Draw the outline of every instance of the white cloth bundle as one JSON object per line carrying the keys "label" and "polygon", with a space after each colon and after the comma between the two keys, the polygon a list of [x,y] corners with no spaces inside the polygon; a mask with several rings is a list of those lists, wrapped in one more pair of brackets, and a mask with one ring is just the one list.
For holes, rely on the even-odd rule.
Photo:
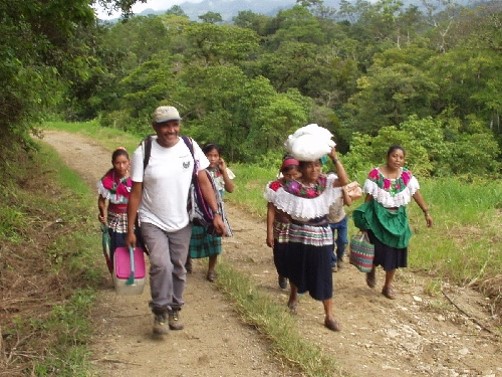
{"label": "white cloth bundle", "polygon": [[292,134],[288,136],[288,138],[285,143],[286,151],[299,161],[314,161],[329,153],[336,144],[332,139],[333,134],[328,130],[315,124],[310,124],[300,128]]}

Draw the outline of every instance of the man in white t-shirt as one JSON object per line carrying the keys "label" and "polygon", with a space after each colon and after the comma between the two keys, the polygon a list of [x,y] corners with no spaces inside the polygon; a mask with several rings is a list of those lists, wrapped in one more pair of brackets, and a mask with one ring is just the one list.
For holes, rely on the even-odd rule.
{"label": "man in white t-shirt", "polygon": [[[185,264],[187,257],[191,233],[191,226],[187,209],[188,196],[195,162],[199,172],[207,167],[209,162],[197,143],[193,141],[194,158],[185,142],[179,136],[181,118],[177,109],[171,106],[160,106],[154,111],[152,124],[157,136],[152,140],[150,157],[146,168],[143,167],[144,159],[143,145],[139,146],[133,154],[131,176],[133,184],[128,205],[128,227],[127,244],[136,245],[134,226],[138,215],[141,226],[141,234],[149,252],[151,297],[150,306],[155,317],[154,321],[153,332],[160,335],[168,332],[166,321],[170,330],[181,330],[183,326],[179,319],[179,311],[184,303],[183,296],[186,280]],[[210,182],[206,174],[199,174],[198,178],[204,198],[216,215],[213,224],[218,234],[223,234],[225,228],[217,206],[216,198]]]}

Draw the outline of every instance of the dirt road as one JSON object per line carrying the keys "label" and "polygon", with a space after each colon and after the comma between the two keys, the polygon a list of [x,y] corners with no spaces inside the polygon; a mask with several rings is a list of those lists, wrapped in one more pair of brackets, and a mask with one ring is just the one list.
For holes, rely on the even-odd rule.
{"label": "dirt road", "polygon": [[[502,377],[502,354],[501,343],[492,324],[493,320],[486,309],[489,304],[485,298],[468,289],[443,285],[443,292],[433,297],[424,293],[425,287],[430,286],[430,281],[407,270],[399,270],[396,279],[398,299],[391,302],[379,293],[384,272],[379,271],[377,288],[373,290],[365,286],[364,275],[348,264],[345,268],[334,274],[335,290],[335,314],[343,326],[342,333],[333,333],[322,326],[323,314],[322,305],[305,295],[301,297],[298,312],[299,331],[308,339],[336,358],[347,375],[356,377],[377,376],[395,377],[412,376],[469,376]],[[267,342],[254,330],[240,322],[231,305],[204,277],[206,261],[195,261],[194,273],[189,276],[185,298],[187,303],[181,314],[186,327],[183,331],[171,332],[161,341],[151,338],[152,317],[147,306],[149,295],[148,289],[140,296],[125,297],[116,295],[111,286],[101,292],[95,312],[95,335],[92,342],[95,364],[100,376],[302,376],[286,367],[269,352]],[[251,276],[256,284],[278,302],[285,305],[288,293],[279,289],[270,251],[264,243],[265,224],[234,207],[227,205],[235,236],[224,240],[224,252],[222,257],[236,269]],[[110,153],[93,141],[78,135],[52,131],[46,131],[44,140],[58,151],[67,165],[78,172],[92,186],[110,166]]]}

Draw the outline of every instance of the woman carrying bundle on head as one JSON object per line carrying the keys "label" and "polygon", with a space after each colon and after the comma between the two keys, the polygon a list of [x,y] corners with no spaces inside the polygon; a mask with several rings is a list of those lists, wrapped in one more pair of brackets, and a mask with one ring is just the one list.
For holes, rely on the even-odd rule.
{"label": "woman carrying bundle on head", "polygon": [[[298,303],[298,294],[308,292],[312,298],[322,301],[324,309],[324,326],[333,331],[340,331],[340,324],[334,319],[332,298],[333,294],[333,287],[331,265],[331,258],[333,243],[333,235],[327,218],[330,205],[342,195],[341,187],[349,182],[342,163],[338,160],[334,143],[329,139],[333,136],[329,131],[316,125],[309,125],[300,129],[288,138],[286,145],[289,153],[299,160],[299,169],[302,177],[288,181],[274,192],[268,184],[265,191],[265,198],[278,209],[288,215],[290,222],[287,238],[287,255],[286,272],[290,282],[290,294],[287,307],[294,313]],[[336,174],[330,174],[326,175],[321,173],[322,164],[320,158],[327,153],[335,167]]]}

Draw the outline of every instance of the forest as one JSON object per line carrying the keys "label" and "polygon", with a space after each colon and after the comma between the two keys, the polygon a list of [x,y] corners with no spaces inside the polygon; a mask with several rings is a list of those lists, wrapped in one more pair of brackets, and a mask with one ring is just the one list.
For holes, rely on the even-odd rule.
{"label": "forest", "polygon": [[286,135],[308,123],[316,123],[331,130],[350,170],[359,171],[380,160],[388,145],[394,143],[404,144],[410,153],[408,164],[421,176],[491,176],[500,174],[502,134],[501,118],[502,104],[502,5],[498,1],[480,3],[467,7],[445,0],[422,0],[421,4],[404,6],[400,0],[341,2],[339,9],[325,6],[322,0],[298,0],[296,5],[271,17],[243,10],[229,23],[223,23],[218,13],[209,12],[192,21],[175,5],[163,15],[143,17],[130,15],[131,0],[99,0],[100,5],[123,10],[123,19],[117,23],[98,21],[88,1],[50,1],[32,0],[14,3],[1,0],[1,45],[2,62],[0,83],[4,89],[0,94],[2,148],[11,148],[11,139],[25,148],[30,148],[30,135],[40,131],[40,122],[47,119],[80,120],[97,119],[103,127],[112,127],[143,135],[151,132],[150,121],[152,110],[162,103],[178,107],[184,119],[184,132],[203,142],[219,142],[231,161],[276,166]]}
{"label": "forest", "polygon": [[[208,12],[193,21],[176,5],[161,15],[134,16],[130,9],[137,0],[0,0],[0,170],[3,174],[0,185],[0,376],[89,376],[94,367],[89,346],[98,321],[92,313],[105,284],[96,213],[96,191],[45,142],[54,128],[87,136],[106,153],[121,144],[131,151],[143,136],[152,133],[151,114],[158,105],[176,105],[183,118],[182,132],[194,137],[200,143],[215,142],[223,146],[223,153],[238,178],[237,189],[229,197],[230,204],[259,219],[265,210],[262,188],[276,173],[288,134],[310,122],[328,128],[334,135],[340,157],[352,180],[362,181],[369,168],[381,162],[389,145],[397,143],[407,148],[407,164],[420,179],[421,187],[434,215],[435,226],[425,232],[419,207],[411,206],[410,217],[413,230],[410,284],[417,285],[425,305],[419,306],[414,295],[412,305],[431,318],[430,326],[420,322],[418,332],[428,329],[464,347],[462,339],[456,337],[463,321],[451,321],[454,331],[437,330],[447,322],[445,298],[451,287],[472,288],[484,294],[483,309],[491,315],[480,330],[469,330],[467,342],[486,341],[493,333],[500,335],[502,293],[500,220],[502,215],[501,155],[502,137],[502,2],[484,1],[466,6],[451,0],[419,0],[414,6],[399,0],[341,1],[339,8],[327,7],[322,0],[298,0],[295,6],[270,16],[242,10],[228,23],[218,13]],[[225,265],[229,279],[222,291],[251,274],[241,268],[249,262],[254,272],[256,260],[236,248],[237,263]],[[256,305],[255,282],[243,284],[240,310],[250,318],[262,318],[264,305]],[[292,365],[322,367],[318,355],[302,351],[277,353]],[[106,22],[96,18],[95,4],[123,12],[120,22]],[[439,358],[464,376],[467,365],[456,350]],[[89,169],[96,168],[96,156],[76,159],[77,134],[68,154]],[[491,369],[489,348],[471,343],[472,353]],[[284,344],[297,346],[296,329],[293,325],[282,332]],[[432,359],[437,360],[437,335],[426,342]],[[354,289],[339,290],[350,304]],[[270,335],[271,329],[253,321],[251,325]],[[312,371],[309,376],[334,376],[328,366],[325,374]],[[399,364],[409,364],[422,358],[414,354]],[[368,342],[357,339],[369,360]],[[330,338],[315,334],[314,345]],[[258,251],[262,245],[261,236],[253,238]],[[402,349],[387,350],[388,355],[402,354]],[[428,280],[422,285],[415,282],[415,276]],[[355,337],[346,337],[351,351]],[[364,325],[360,328],[363,337],[370,333]],[[479,367],[479,375],[494,375]],[[499,335],[492,348],[500,350]],[[330,349],[321,355],[339,356]],[[347,322],[354,309],[347,306]],[[273,314],[270,319],[281,321],[281,316]]]}

